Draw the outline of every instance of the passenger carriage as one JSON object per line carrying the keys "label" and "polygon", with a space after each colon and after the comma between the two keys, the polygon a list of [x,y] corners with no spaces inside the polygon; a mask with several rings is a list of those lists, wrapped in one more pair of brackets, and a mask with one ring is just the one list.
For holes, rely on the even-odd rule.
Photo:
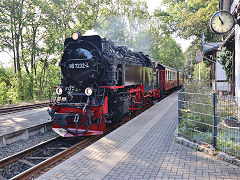
{"label": "passenger carriage", "polygon": [[158,63],[156,68],[158,69],[159,89],[160,87],[161,92],[166,92],[172,89],[177,87],[178,85],[178,81],[177,70],[171,67],[166,66],[166,65]]}
{"label": "passenger carriage", "polygon": [[184,83],[184,73],[182,71],[178,71],[177,74],[178,78],[177,76],[178,82],[178,87],[183,87]]}

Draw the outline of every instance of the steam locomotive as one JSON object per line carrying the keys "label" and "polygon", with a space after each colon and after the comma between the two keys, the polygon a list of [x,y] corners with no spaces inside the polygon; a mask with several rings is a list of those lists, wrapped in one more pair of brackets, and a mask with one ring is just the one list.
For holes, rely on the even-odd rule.
{"label": "steam locomotive", "polygon": [[74,32],[71,38],[67,38],[64,43],[64,51],[60,63],[62,77],[60,86],[56,88],[57,97],[55,102],[51,103],[49,113],[53,122],[53,130],[57,133],[64,137],[96,135],[103,134],[107,123],[113,123],[121,121],[124,115],[130,112],[138,110],[154,99],[159,99],[161,94],[173,88],[184,85],[184,74],[170,67],[154,62],[146,55],[141,52],[134,52],[123,46],[117,46],[110,40],[106,38],[102,38],[98,35],[88,36],[83,36],[78,32]]}

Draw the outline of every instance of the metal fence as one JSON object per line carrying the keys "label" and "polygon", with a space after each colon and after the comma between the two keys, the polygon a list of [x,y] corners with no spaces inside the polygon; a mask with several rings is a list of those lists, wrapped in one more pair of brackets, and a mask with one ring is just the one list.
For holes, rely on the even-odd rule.
{"label": "metal fence", "polygon": [[230,96],[225,96],[214,94],[206,94],[185,92],[183,89],[178,92],[178,115],[179,119],[178,132],[181,136],[187,137],[199,142],[203,142],[208,144],[212,144],[216,148],[229,153],[233,155],[240,156],[240,119],[239,121],[240,113],[239,115],[240,101],[236,97]]}

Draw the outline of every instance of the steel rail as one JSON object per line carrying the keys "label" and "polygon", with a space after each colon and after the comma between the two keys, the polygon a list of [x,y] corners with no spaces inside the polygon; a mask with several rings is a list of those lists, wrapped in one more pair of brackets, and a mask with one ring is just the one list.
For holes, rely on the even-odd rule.
{"label": "steel rail", "polygon": [[80,149],[80,148],[85,146],[96,140],[97,140],[103,136],[101,135],[99,136],[92,136],[78,143],[63,151],[42,162],[31,168],[21,173],[16,176],[11,178],[11,180],[23,180],[28,179],[37,174],[40,173],[50,166],[59,161],[60,161],[66,157]]}
{"label": "steel rail", "polygon": [[44,146],[45,146],[62,137],[59,136],[57,137],[55,137],[51,139],[36,145],[25,150],[19,152],[10,156],[0,160],[0,168],[7,165],[12,163],[31,153],[36,151]]}
{"label": "steel rail", "polygon": [[0,114],[7,114],[15,112],[17,112],[29,109],[33,109],[47,106],[48,105],[50,104],[48,103],[41,103],[37,104],[34,104],[21,106],[17,106],[4,108],[0,108]]}

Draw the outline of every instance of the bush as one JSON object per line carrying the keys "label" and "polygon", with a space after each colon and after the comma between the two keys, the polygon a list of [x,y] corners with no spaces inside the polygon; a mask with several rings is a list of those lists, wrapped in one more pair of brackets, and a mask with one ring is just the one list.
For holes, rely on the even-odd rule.
{"label": "bush", "polygon": [[2,105],[8,103],[8,98],[7,91],[8,93],[8,88],[5,82],[0,82],[0,105]]}

